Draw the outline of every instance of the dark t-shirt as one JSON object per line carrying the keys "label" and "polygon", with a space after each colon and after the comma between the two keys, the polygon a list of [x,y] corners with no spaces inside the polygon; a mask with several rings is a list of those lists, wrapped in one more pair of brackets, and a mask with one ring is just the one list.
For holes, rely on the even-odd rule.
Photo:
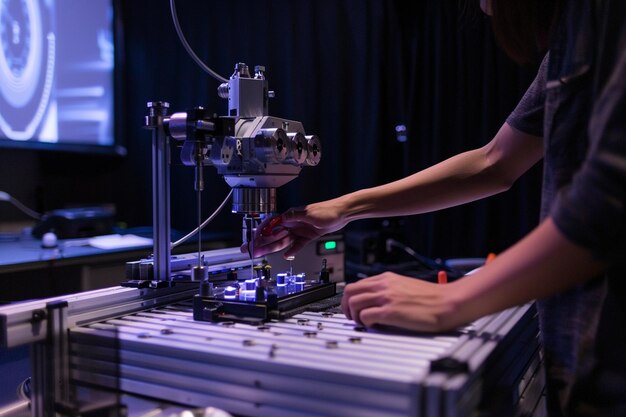
{"label": "dark t-shirt", "polygon": [[544,169],[541,218],[550,217],[565,236],[609,264],[607,273],[571,290],[538,302],[546,364],[549,416],[626,416],[626,0],[570,0],[566,4],[548,55],[540,67],[537,77],[517,107],[507,120],[512,127],[527,133],[544,137]]}

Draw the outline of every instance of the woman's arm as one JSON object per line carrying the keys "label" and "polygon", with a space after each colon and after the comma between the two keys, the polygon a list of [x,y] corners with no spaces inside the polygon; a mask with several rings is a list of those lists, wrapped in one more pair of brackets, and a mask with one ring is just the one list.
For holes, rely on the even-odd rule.
{"label": "woman's arm", "polygon": [[[507,190],[515,180],[539,160],[543,154],[543,143],[541,138],[523,133],[505,123],[491,142],[481,148],[462,153],[403,179],[383,185],[358,191],[330,200],[290,209],[270,223],[269,219],[262,223],[254,243],[254,255],[258,256],[288,248],[284,256],[292,256],[309,242],[323,235],[340,229],[351,221],[364,218],[409,215],[423,213],[453,206],[472,201]],[[241,249],[247,251],[247,247]]]}
{"label": "woman's arm", "polygon": [[442,209],[477,200],[509,189],[515,180],[541,159],[543,152],[542,138],[526,134],[504,124],[491,142],[483,147],[459,154],[433,166],[400,180],[377,187],[361,190],[339,198],[343,203],[345,215],[348,221],[363,218],[418,214]]}

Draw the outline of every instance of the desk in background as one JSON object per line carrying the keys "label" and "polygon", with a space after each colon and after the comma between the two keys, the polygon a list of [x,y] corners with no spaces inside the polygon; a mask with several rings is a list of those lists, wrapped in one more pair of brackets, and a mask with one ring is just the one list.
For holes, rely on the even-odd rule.
{"label": "desk in background", "polygon": [[[60,240],[58,249],[41,248],[41,240],[26,236],[17,237],[0,241],[0,303],[48,297],[119,285],[125,278],[125,262],[146,258],[152,253],[152,245],[112,249],[101,249],[87,245],[85,239],[75,240]],[[222,235],[206,235],[203,240],[203,250],[216,249],[226,247],[232,243],[227,241],[227,237]],[[191,239],[188,245],[180,245],[174,253],[185,253],[197,250],[197,244]]]}

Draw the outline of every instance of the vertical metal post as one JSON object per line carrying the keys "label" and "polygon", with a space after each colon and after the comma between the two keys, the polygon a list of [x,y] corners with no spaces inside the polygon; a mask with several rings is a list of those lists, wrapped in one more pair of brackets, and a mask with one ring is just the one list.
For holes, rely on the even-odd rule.
{"label": "vertical metal post", "polygon": [[148,102],[149,114],[146,118],[145,126],[153,130],[152,137],[152,193],[153,215],[153,235],[154,279],[158,281],[169,281],[171,276],[170,271],[170,238],[170,154],[169,139],[164,130],[163,121],[170,105],[166,102]]}
{"label": "vertical metal post", "polygon": [[36,417],[53,417],[70,414],[69,410],[72,409],[69,380],[69,361],[67,323],[67,309],[68,303],[64,301],[48,302],[46,307],[47,329],[47,337],[45,341],[35,344],[32,350],[32,362],[33,382],[31,398],[31,416]]}
{"label": "vertical metal post", "polygon": [[45,342],[40,342],[32,345],[31,352],[32,379],[31,390],[31,416],[33,417],[46,416],[47,401],[45,400],[47,391],[46,378],[46,353]]}

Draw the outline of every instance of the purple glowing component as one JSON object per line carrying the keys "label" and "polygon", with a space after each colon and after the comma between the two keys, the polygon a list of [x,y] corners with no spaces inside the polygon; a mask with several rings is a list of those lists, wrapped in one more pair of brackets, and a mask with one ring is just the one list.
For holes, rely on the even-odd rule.
{"label": "purple glowing component", "polygon": [[257,280],[255,279],[247,279],[249,280],[245,280],[245,290],[248,291],[254,291],[256,288],[257,284]]}
{"label": "purple glowing component", "polygon": [[224,297],[227,298],[235,298],[237,294],[237,288],[233,286],[227,286],[224,290]]}

